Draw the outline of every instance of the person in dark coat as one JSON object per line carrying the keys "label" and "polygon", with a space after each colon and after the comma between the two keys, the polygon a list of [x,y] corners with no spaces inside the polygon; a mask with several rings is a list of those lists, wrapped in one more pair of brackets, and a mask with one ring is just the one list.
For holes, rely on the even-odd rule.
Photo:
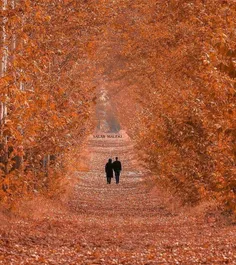
{"label": "person in dark coat", "polygon": [[111,178],[113,178],[113,168],[112,159],[109,159],[107,165],[106,163],[105,169],[107,180],[107,184],[111,184]]}
{"label": "person in dark coat", "polygon": [[117,184],[119,184],[120,174],[120,173],[122,169],[121,163],[118,159],[118,157],[116,157],[116,159],[113,163],[113,168],[115,173],[116,183]]}

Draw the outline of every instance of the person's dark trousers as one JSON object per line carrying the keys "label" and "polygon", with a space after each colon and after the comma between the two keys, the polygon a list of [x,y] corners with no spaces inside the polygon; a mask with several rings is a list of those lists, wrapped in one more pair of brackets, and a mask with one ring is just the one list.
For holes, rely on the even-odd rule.
{"label": "person's dark trousers", "polygon": [[119,184],[120,175],[120,171],[115,171],[116,184]]}
{"label": "person's dark trousers", "polygon": [[111,184],[111,177],[107,177],[107,184]]}

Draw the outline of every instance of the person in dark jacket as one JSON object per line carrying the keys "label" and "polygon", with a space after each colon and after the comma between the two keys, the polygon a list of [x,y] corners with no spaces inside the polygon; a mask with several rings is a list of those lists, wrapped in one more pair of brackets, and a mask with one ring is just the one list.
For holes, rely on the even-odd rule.
{"label": "person in dark jacket", "polygon": [[122,169],[121,163],[118,159],[118,157],[116,157],[116,161],[113,162],[113,168],[115,173],[116,183],[117,184],[119,184],[120,174],[120,173]]}
{"label": "person in dark jacket", "polygon": [[107,184],[111,184],[111,178],[113,178],[113,168],[112,159],[109,159],[107,165],[106,163],[105,169],[107,180]]}

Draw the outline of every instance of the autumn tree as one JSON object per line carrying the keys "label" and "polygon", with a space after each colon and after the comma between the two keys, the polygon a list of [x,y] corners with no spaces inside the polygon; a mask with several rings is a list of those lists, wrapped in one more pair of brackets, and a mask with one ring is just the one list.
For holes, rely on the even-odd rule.
{"label": "autumn tree", "polygon": [[64,157],[73,146],[80,145],[89,131],[90,126],[88,119],[93,97],[93,69],[89,63],[89,53],[87,48],[92,32],[87,32],[86,25],[90,19],[85,4],[79,4],[74,1],[69,2],[47,1],[38,2],[30,1],[9,2],[5,1],[2,7],[2,24],[3,32],[1,50],[2,54],[1,101],[1,185],[3,189],[2,198],[7,195],[23,195],[25,191],[48,189],[48,181],[55,170],[63,169]]}
{"label": "autumn tree", "polygon": [[235,8],[235,1],[176,1],[149,1],[145,4],[141,1],[121,1],[112,4],[112,14],[109,21],[109,28],[104,32],[105,45],[99,49],[99,65],[110,87],[109,94],[118,111],[121,124],[137,142],[137,146],[149,168],[157,174],[159,182],[179,194],[185,204],[193,204],[203,199],[215,198],[231,209],[235,210],[235,36],[234,26]]}

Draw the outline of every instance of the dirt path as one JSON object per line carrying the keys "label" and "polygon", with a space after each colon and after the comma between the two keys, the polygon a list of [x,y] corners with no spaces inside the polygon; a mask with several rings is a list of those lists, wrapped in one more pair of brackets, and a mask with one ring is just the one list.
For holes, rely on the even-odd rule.
{"label": "dirt path", "polygon": [[[160,193],[151,191],[145,184],[143,171],[138,171],[135,166],[135,155],[132,148],[132,142],[125,138],[116,140],[112,139],[101,140],[92,138],[88,143],[88,147],[91,159],[90,163],[91,167],[89,173],[75,172],[74,177],[80,179],[72,196],[66,213],[58,210],[53,216],[27,221],[19,220],[12,223],[11,228],[6,224],[1,227],[0,250],[0,264],[11,265],[30,264],[63,264],[67,265],[78,264],[125,264],[129,265],[141,264],[145,265],[158,264],[236,264],[236,229],[232,226],[220,226],[210,223],[198,222],[191,215],[177,214],[170,206],[165,204]],[[114,157],[118,155],[123,163],[124,170],[121,177],[121,183],[116,185],[114,179],[111,185],[107,185],[103,172],[104,164],[110,156]]]}

